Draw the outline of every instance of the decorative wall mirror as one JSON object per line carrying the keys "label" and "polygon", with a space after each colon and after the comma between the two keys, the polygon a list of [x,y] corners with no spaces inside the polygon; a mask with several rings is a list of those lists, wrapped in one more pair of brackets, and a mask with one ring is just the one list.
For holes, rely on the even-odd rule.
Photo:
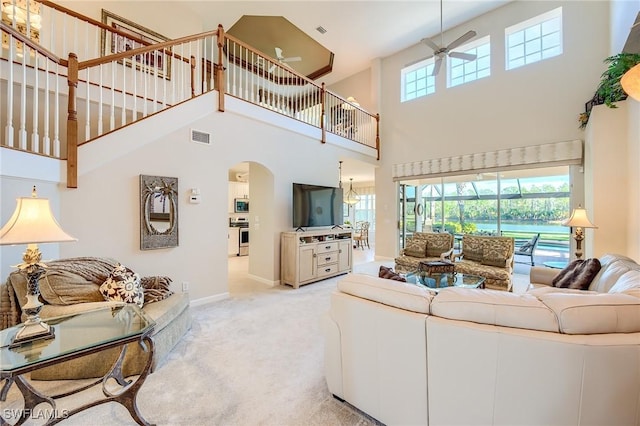
{"label": "decorative wall mirror", "polygon": [[140,238],[141,250],[178,247],[178,179],[171,177],[140,175],[140,210],[141,214],[140,231]]}

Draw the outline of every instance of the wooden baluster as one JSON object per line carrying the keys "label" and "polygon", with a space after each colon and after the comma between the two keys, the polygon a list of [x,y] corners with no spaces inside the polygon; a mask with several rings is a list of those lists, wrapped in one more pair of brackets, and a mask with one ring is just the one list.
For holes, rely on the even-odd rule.
{"label": "wooden baluster", "polygon": [[321,126],[321,141],[322,143],[326,143],[326,135],[325,122],[326,118],[325,117],[325,85],[324,81],[321,85],[320,99],[321,105],[320,128]]}
{"label": "wooden baluster", "polygon": [[76,92],[78,81],[78,61],[76,53],[69,53],[68,66],[68,106],[67,129],[67,188],[77,188],[77,163],[78,155],[77,150],[78,146],[77,142],[78,130],[76,103]]}
{"label": "wooden baluster", "polygon": [[196,97],[195,88],[196,74],[195,76],[196,68],[196,60],[195,56],[191,55],[190,58],[190,66],[191,86],[191,97]]}
{"label": "wooden baluster", "polygon": [[216,75],[218,91],[218,111],[224,112],[224,96],[225,92],[224,88],[225,78],[224,74],[223,55],[223,48],[225,41],[225,34],[222,25],[218,25],[218,38],[217,42],[218,46],[218,63],[216,66]]}

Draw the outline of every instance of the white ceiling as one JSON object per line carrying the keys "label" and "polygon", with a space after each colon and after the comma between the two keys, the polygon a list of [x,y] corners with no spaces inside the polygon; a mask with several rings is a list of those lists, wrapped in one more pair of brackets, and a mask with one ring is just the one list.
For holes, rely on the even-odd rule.
{"label": "white ceiling", "polygon": [[[181,0],[182,4],[204,17],[205,30],[215,29],[221,23],[226,30],[244,15],[282,16],[329,50],[334,53],[333,71],[319,79],[329,85],[369,68],[372,60],[385,57],[417,44],[424,37],[436,37],[437,44],[440,31],[440,0],[416,1],[377,0],[360,1],[306,0],[284,1],[218,1],[214,0],[204,1]],[[444,31],[512,1],[508,0],[442,0]],[[354,183],[374,182],[374,168],[370,165],[345,159],[343,166],[343,181],[348,182],[349,177],[354,177]],[[328,31],[321,35],[316,29],[320,25]],[[425,45],[425,57],[431,53],[430,49]]]}

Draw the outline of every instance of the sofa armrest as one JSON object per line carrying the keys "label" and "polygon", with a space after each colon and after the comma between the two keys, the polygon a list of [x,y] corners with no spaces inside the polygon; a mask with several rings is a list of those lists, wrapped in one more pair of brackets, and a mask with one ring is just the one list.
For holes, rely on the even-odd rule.
{"label": "sofa armrest", "polygon": [[545,267],[532,266],[530,270],[530,283],[536,285],[543,285],[552,286],[553,279],[559,274],[561,270]]}
{"label": "sofa armrest", "polygon": [[451,260],[455,262],[455,261],[464,259],[463,258],[464,254],[463,252],[459,252],[461,253],[453,254],[452,253],[452,258]]}
{"label": "sofa armrest", "polygon": [[441,254],[440,256],[440,260],[445,261],[453,261],[453,253],[454,249],[452,248],[446,252]]}

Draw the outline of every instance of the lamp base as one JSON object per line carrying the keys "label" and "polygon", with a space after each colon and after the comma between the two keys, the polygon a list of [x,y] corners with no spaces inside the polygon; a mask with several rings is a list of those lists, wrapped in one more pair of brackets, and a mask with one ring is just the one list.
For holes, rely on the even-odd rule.
{"label": "lamp base", "polygon": [[47,324],[41,321],[37,321],[39,322],[25,323],[13,339],[8,348],[15,348],[34,341],[40,340],[53,339],[55,336],[54,329]]}

